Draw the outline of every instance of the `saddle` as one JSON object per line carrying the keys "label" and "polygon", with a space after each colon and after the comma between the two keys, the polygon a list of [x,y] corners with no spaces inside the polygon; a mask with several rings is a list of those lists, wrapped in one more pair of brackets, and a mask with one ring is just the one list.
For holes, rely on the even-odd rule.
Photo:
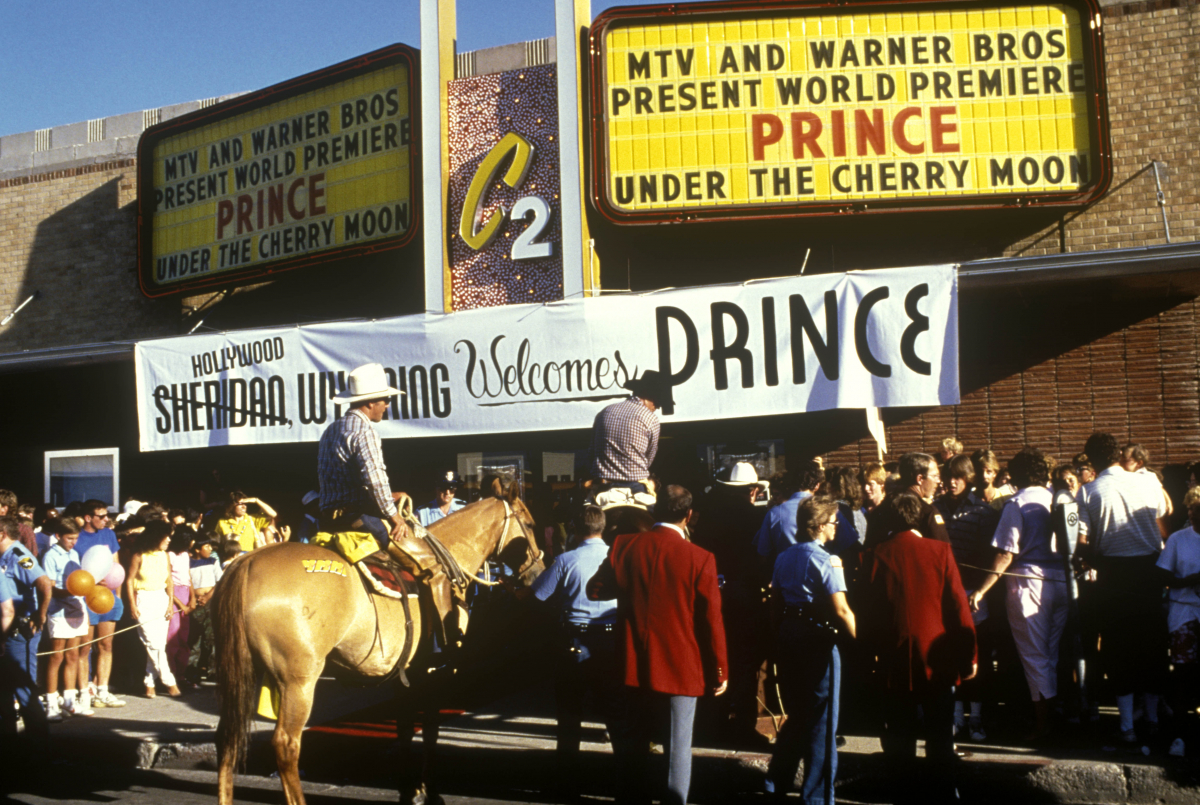
{"label": "saddle", "polygon": [[639,508],[650,512],[656,503],[656,497],[646,492],[635,492],[631,489],[626,487],[613,487],[597,493],[593,496],[593,502],[603,510],[626,506]]}
{"label": "saddle", "polygon": [[[413,537],[402,542],[391,541],[387,551],[380,550],[375,538],[369,533],[353,530],[353,524],[347,524],[347,528],[320,532],[310,541],[341,554],[357,568],[370,589],[380,595],[405,601],[423,588],[428,590],[429,602],[437,614],[437,631],[443,646],[451,645],[450,638],[454,624],[464,633],[467,620],[465,596],[466,584],[458,577],[463,574],[446,549],[416,519],[410,498],[406,496],[398,501],[399,511]],[[412,587],[405,587],[405,576],[411,583]],[[449,574],[455,575],[453,584]]]}

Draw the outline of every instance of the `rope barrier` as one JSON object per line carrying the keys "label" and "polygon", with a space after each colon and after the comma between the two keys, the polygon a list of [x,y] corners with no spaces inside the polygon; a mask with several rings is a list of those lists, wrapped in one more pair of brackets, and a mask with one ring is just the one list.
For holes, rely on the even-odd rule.
{"label": "rope barrier", "polygon": [[1022,574],[993,570],[995,569],[981,567],[963,563],[959,567],[978,570],[996,575],[1035,580],[1048,581],[1060,583],[1069,583],[1069,579],[1060,579],[1041,576]]}
{"label": "rope barrier", "polygon": [[[79,644],[73,647],[65,647],[62,649],[39,652],[35,655],[36,657],[46,656],[86,647],[110,638],[118,634],[139,628],[140,623],[136,623],[132,625],[119,630],[115,630],[112,634]],[[169,620],[180,610],[174,610],[172,605],[172,610],[168,612],[164,619]]]}

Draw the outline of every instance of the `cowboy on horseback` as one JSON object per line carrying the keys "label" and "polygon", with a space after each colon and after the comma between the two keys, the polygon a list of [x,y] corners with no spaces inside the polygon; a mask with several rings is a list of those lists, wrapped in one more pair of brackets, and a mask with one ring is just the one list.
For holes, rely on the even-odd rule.
{"label": "cowboy on horseback", "polygon": [[389,386],[382,366],[376,363],[359,366],[348,375],[346,391],[333,399],[335,403],[349,406],[350,411],[327,427],[319,443],[318,466],[320,497],[320,531],[332,533],[356,531],[369,533],[394,561],[427,585],[438,616],[442,646],[453,645],[445,639],[453,633],[448,621],[456,610],[451,584],[442,564],[426,540],[413,534],[392,495],[382,454],[381,440],[373,424],[380,423],[393,395],[405,393]]}
{"label": "cowboy on horseback", "polygon": [[671,383],[657,371],[648,370],[639,377],[630,379],[623,387],[632,392],[626,400],[606,406],[595,418],[592,431],[591,458],[592,492],[601,506],[618,505],[616,501],[606,504],[604,497],[611,490],[627,496],[629,505],[652,506],[654,502],[654,485],[650,477],[650,467],[657,453],[660,423],[654,412],[661,406],[673,404]]}

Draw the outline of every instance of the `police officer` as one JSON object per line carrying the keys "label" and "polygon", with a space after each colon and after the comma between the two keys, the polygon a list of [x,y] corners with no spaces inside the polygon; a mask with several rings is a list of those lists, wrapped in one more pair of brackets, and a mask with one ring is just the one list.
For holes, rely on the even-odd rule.
{"label": "police officer", "polygon": [[467,504],[455,496],[460,484],[460,479],[455,471],[447,471],[438,478],[436,489],[435,498],[426,505],[417,510],[416,515],[421,525],[427,527],[441,519],[463,508]]}
{"label": "police officer", "polygon": [[845,598],[846,585],[840,560],[824,549],[835,537],[838,524],[838,502],[824,495],[805,499],[799,505],[797,515],[797,543],[784,550],[777,559],[772,580],[774,614],[778,625],[776,649],[777,675],[784,706],[791,714],[778,736],[768,771],[766,790],[782,802],[791,788],[803,756],[805,776],[801,793],[803,802],[832,803],[837,761],[835,741],[840,690],[840,656],[835,641],[835,623],[854,638],[857,624]]}
{"label": "police officer", "polygon": [[564,632],[563,651],[556,673],[557,747],[558,772],[564,788],[575,788],[578,777],[577,762],[581,738],[582,705],[585,694],[591,690],[611,736],[617,736],[622,678],[617,668],[615,635],[616,601],[590,601],[585,592],[586,583],[597,571],[608,555],[608,547],[601,537],[605,526],[605,514],[599,507],[587,504],[577,518],[574,529],[580,542],[574,549],[559,555],[529,588],[533,596],[542,601],[553,599],[561,611]]}
{"label": "police officer", "polygon": [[53,584],[33,555],[21,544],[18,520],[13,516],[0,517],[0,574],[5,575],[16,593],[13,597],[15,622],[4,636],[4,652],[0,659],[0,739],[11,740],[16,736],[16,715],[11,703],[16,696],[26,728],[26,735],[34,739],[47,737],[48,733],[46,715],[37,693],[37,654],[41,631],[46,622]]}

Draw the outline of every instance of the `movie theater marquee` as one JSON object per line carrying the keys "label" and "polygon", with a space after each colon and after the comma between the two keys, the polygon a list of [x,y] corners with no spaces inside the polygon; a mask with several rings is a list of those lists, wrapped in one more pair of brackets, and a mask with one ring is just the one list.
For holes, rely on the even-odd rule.
{"label": "movie theater marquee", "polygon": [[1083,204],[1107,189],[1109,168],[1098,11],[1089,0],[1079,2],[990,5],[963,2],[854,4],[835,10],[798,4],[731,11],[729,4],[691,4],[654,17],[636,9],[617,9],[600,16],[592,29],[592,99],[595,115],[592,194],[601,210],[613,220],[629,222],[815,214],[849,210],[959,206],[1004,206],[1016,203]]}
{"label": "movie theater marquee", "polygon": [[414,52],[401,44],[148,128],[139,144],[139,258],[143,293],[154,296],[249,279],[327,259],[334,254],[349,256],[404,245],[414,234],[412,154],[414,135],[412,108]]}

